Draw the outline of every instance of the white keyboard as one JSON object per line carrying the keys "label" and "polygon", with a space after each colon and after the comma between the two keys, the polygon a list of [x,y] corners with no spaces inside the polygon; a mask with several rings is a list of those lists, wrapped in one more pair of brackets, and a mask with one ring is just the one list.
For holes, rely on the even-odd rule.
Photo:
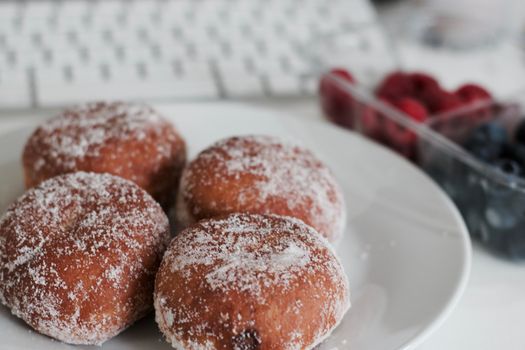
{"label": "white keyboard", "polygon": [[105,99],[146,100],[150,101],[298,95],[312,93],[313,83],[308,80],[309,65],[303,48],[313,37],[375,20],[374,8],[365,0],[238,0],[106,1],[60,1],[42,0],[38,1],[0,1],[0,109],[51,107],[90,100]]}

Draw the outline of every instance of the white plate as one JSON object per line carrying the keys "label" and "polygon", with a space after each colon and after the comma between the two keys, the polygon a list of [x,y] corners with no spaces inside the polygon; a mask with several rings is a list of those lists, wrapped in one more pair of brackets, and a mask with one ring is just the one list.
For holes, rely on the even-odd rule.
{"label": "white plate", "polygon": [[[256,109],[229,104],[203,105],[159,108],[171,117],[187,140],[191,157],[217,139],[236,134],[259,133],[296,138],[312,149],[332,168],[343,187],[348,207],[348,230],[337,248],[350,279],[352,290],[352,308],[334,334],[322,345],[320,349],[384,350],[406,349],[420,343],[444,321],[458,300],[466,284],[470,265],[471,250],[467,231],[458,212],[451,202],[432,181],[410,164],[389,151],[367,141],[361,137],[321,123],[306,122]],[[22,193],[21,148],[34,125],[0,137],[0,210]],[[64,349],[72,347],[51,340],[34,332],[10,314],[6,308],[0,306],[0,349]],[[148,317],[105,345],[103,349],[170,349],[156,329],[153,319]],[[73,347],[80,349],[91,347]]]}

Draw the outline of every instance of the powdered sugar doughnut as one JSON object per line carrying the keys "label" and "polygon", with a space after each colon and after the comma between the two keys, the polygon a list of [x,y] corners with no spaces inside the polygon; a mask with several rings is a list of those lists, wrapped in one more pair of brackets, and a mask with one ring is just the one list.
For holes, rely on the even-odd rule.
{"label": "powdered sugar doughnut", "polygon": [[181,232],[171,243],[164,257],[156,279],[154,300],[157,324],[175,349],[237,349],[242,350],[261,349],[310,349],[327,337],[340,321],[350,305],[349,300],[348,282],[341,265],[326,240],[313,229],[295,218],[272,215],[232,214],[225,217],[200,221]]}
{"label": "powdered sugar doughnut", "polygon": [[23,162],[25,173],[25,181],[28,188],[57,175],[79,171],[102,173],[109,173],[133,181],[152,195],[166,209],[172,204],[180,175],[186,159],[185,143],[173,126],[149,106],[117,102],[111,103],[100,102],[83,105],[65,110],[56,117],[41,124],[28,140],[23,153]]}
{"label": "powdered sugar doughnut", "polygon": [[38,332],[68,343],[77,344],[100,344],[117,334],[143,316],[151,309],[154,277],[169,238],[168,220],[162,209],[147,193],[131,182],[111,175],[79,172],[55,177],[29,190],[10,207],[0,220],[0,301],[11,309],[12,313],[21,318]]}
{"label": "powdered sugar doughnut", "polygon": [[203,151],[191,162],[183,173],[177,206],[177,218],[183,225],[201,219],[237,212],[244,212],[264,214],[276,214],[295,217],[310,225],[332,242],[341,236],[345,222],[345,208],[343,196],[339,186],[329,169],[308,150],[298,145],[269,136],[243,136],[221,140]]}

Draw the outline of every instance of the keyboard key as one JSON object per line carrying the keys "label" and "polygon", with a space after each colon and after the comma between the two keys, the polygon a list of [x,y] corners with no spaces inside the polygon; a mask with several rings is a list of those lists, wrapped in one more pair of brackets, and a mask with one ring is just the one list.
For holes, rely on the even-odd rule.
{"label": "keyboard key", "polygon": [[257,74],[249,73],[244,69],[240,68],[237,66],[230,66],[223,64],[219,64],[219,70],[224,86],[227,97],[235,98],[240,97],[250,97],[259,96],[264,94],[262,79]]}
{"label": "keyboard key", "polygon": [[192,62],[188,61],[183,63],[181,67],[182,69],[182,75],[187,78],[194,78],[198,80],[206,80],[213,79],[213,73],[210,66],[209,62],[196,60]]}
{"label": "keyboard key", "polygon": [[286,74],[272,74],[267,76],[267,80],[270,94],[274,96],[288,95],[290,96],[297,95],[301,90],[300,86],[300,82],[297,77],[292,75]]}
{"label": "keyboard key", "polygon": [[50,17],[55,10],[56,12],[56,5],[51,5],[47,2],[37,1],[30,1],[26,3],[23,14],[26,18],[31,18],[31,21],[36,18],[44,19]]}
{"label": "keyboard key", "polygon": [[114,81],[126,81],[133,82],[142,80],[141,74],[139,72],[139,64],[135,64],[133,65],[129,63],[122,65],[108,65],[107,68],[109,75],[110,79]]}
{"label": "keyboard key", "polygon": [[125,9],[126,4],[124,2],[116,0],[105,0],[102,2],[95,3],[94,9],[94,13],[98,16],[112,16],[117,13],[117,14],[123,12]]}
{"label": "keyboard key", "polygon": [[0,23],[6,23],[6,19],[11,19],[15,17],[19,14],[21,9],[19,5],[14,1],[8,1],[6,2],[0,3]]}
{"label": "keyboard key", "polygon": [[175,79],[176,77],[174,64],[166,63],[154,65],[146,67],[146,79],[150,81],[170,81]]}
{"label": "keyboard key", "polygon": [[26,70],[0,70],[0,106],[3,108],[21,108],[28,107],[32,104],[28,76]]}
{"label": "keyboard key", "polygon": [[58,14],[63,18],[76,18],[84,14],[89,7],[89,2],[83,1],[64,1],[60,3],[58,10]]}

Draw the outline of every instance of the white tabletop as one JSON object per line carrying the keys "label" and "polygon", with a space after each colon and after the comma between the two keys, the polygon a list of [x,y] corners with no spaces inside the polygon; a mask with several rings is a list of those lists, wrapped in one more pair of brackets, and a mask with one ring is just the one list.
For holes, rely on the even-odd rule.
{"label": "white tabletop", "polygon": [[[525,316],[525,265],[507,262],[491,255],[475,244],[474,249],[471,279],[463,297],[449,319],[445,321],[444,325],[416,350],[466,350],[470,349],[483,350],[505,349],[510,350],[525,350],[525,332],[523,332],[523,320]],[[248,103],[256,106],[287,113],[292,117],[303,119],[322,120],[315,99],[302,99],[300,100],[275,102],[261,101],[255,101]],[[0,118],[0,135],[27,123],[28,120],[42,120],[43,116],[34,114]]]}

